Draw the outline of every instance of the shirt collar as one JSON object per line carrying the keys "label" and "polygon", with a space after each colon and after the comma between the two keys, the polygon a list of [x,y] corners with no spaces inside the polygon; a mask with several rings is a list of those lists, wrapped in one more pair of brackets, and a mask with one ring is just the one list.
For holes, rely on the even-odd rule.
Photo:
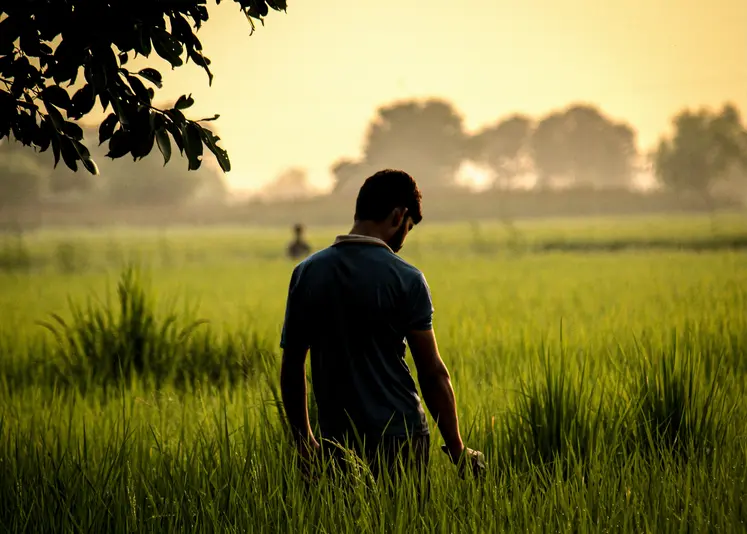
{"label": "shirt collar", "polygon": [[386,242],[376,237],[354,234],[349,234],[345,235],[338,235],[334,241],[334,245],[349,243],[368,244],[370,245],[381,246],[387,249],[391,252],[393,252]]}

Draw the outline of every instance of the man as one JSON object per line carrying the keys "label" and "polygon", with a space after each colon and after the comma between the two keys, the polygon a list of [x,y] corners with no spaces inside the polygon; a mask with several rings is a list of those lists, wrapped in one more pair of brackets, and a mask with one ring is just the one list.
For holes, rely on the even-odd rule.
{"label": "man", "polygon": [[293,229],[295,236],[293,241],[288,246],[287,251],[289,258],[296,260],[307,257],[311,252],[311,248],[304,238],[303,234],[304,232],[304,227],[300,224],[296,224]]}
{"label": "man", "polygon": [[307,460],[319,454],[321,446],[312,432],[308,415],[305,361],[310,348],[313,386],[323,441],[352,448],[367,461],[377,476],[381,463],[392,475],[396,466],[408,465],[423,473],[427,467],[429,448],[429,428],[413,378],[405,361],[405,338],[410,348],[417,370],[424,401],[437,423],[445,442],[443,449],[455,463],[476,473],[484,468],[481,454],[465,447],[459,432],[456,404],[448,370],[440,356],[432,324],[433,310],[429,288],[421,272],[397,256],[408,234],[422,220],[420,191],[410,174],[395,170],[383,170],[368,178],[361,188],[357,199],[354,226],[348,235],[338,236],[334,244],[302,261],[294,270],[291,278],[281,342],[282,349],[281,388],[285,410],[298,450]]}

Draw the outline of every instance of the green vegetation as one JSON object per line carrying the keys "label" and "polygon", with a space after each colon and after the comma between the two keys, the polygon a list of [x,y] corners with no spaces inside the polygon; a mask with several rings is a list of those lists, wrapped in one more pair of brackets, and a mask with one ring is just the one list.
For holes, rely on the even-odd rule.
{"label": "green vegetation", "polygon": [[[420,510],[409,480],[392,495],[359,470],[344,490],[327,475],[308,488],[299,475],[279,412],[277,390],[280,330],[291,263],[282,258],[287,230],[211,230],[52,232],[2,238],[0,272],[0,525],[6,531],[81,531],[402,532],[585,531],[686,532],[743,530],[747,515],[747,457],[744,392],[747,385],[747,255],[737,247],[708,250],[692,243],[736,242],[747,233],[744,217],[558,221],[519,224],[510,231],[502,224],[425,226],[413,233],[403,252],[424,271],[433,291],[440,348],[453,376],[466,443],[485,452],[490,471],[482,483],[461,480],[442,452],[433,421],[430,501]],[[583,253],[545,247],[546,243],[599,243]],[[318,229],[308,237],[318,249],[341,229]],[[623,249],[601,244],[630,243]]]}
{"label": "green vegetation", "polygon": [[[130,2],[118,0],[105,3],[71,4],[49,2],[4,4],[0,9],[0,142],[6,137],[44,152],[51,148],[55,168],[61,159],[74,173],[81,167],[93,175],[98,174],[98,167],[83,139],[84,133],[78,121],[93,114],[97,100],[106,115],[98,127],[99,145],[108,142],[107,156],[115,160],[129,154],[136,160],[147,156],[156,144],[167,164],[172,154],[171,138],[188,161],[188,170],[200,169],[204,148],[213,153],[223,171],[230,171],[229,155],[217,144],[221,139],[201,123],[217,120],[218,115],[198,120],[188,120],[183,112],[194,104],[193,96],[181,95],[170,109],[157,108],[156,90],[163,87],[162,74],[151,66],[155,57],[165,60],[174,70],[190,62],[204,70],[211,84],[213,79],[208,58],[196,33],[210,17],[204,1],[195,0],[172,5],[132,6]],[[263,23],[270,10],[286,10],[286,0],[235,0],[254,31],[255,21]]]}

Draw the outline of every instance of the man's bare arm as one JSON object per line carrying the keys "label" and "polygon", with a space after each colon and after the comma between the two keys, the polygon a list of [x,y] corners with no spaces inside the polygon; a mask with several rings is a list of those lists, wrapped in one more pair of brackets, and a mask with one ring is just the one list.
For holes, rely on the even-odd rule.
{"label": "man's bare arm", "polygon": [[436,421],[452,460],[457,461],[464,451],[464,445],[459,431],[456,401],[448,370],[439,353],[434,330],[412,331],[406,337],[417,369],[418,377],[424,401],[429,411]]}
{"label": "man's bare arm", "polygon": [[305,363],[306,359],[307,349],[288,349],[283,350],[280,381],[281,393],[285,411],[295,441],[298,446],[304,448],[309,446],[313,448],[318,446],[312,432],[308,412],[308,406]]}

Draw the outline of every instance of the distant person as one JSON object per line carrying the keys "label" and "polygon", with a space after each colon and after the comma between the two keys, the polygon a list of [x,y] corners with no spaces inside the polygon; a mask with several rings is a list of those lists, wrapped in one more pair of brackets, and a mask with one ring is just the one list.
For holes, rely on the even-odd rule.
{"label": "distant person", "polygon": [[296,224],[293,229],[295,236],[293,241],[289,245],[287,251],[289,257],[294,260],[305,258],[311,253],[311,247],[305,239],[304,236],[304,227],[300,224]]}
{"label": "distant person", "polygon": [[[484,468],[482,454],[465,447],[458,426],[457,408],[448,370],[440,356],[432,323],[433,310],[430,290],[422,273],[397,255],[411,229],[421,221],[421,194],[414,179],[403,171],[383,170],[368,178],[359,191],[353,227],[349,234],[338,236],[333,244],[301,262],[292,272],[282,335],[281,391],[285,410],[299,452],[305,460],[314,460],[329,451],[334,459],[341,444],[367,461],[376,476],[383,466],[391,475],[402,473],[394,468],[400,464],[426,474],[429,460],[430,432],[415,382],[405,361],[405,339],[414,359],[425,404],[436,421],[445,444],[442,448],[464,475],[466,470],[478,475]],[[305,360],[310,349],[313,389],[317,404],[322,444],[313,436],[308,414]]]}

